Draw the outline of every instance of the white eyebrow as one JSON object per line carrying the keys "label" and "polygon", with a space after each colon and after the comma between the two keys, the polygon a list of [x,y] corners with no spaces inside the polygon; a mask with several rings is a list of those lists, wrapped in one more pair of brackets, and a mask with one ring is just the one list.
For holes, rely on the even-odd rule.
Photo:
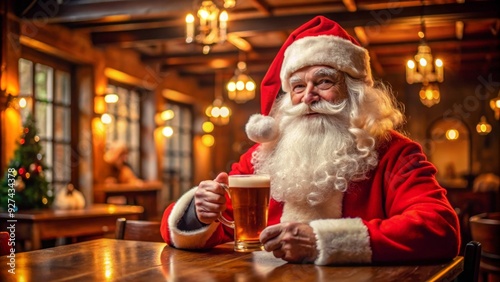
{"label": "white eyebrow", "polygon": [[302,81],[302,80],[299,76],[295,75],[293,77],[292,75],[289,79],[289,83],[292,84],[297,83]]}
{"label": "white eyebrow", "polygon": [[331,77],[336,75],[338,72],[337,70],[332,68],[325,67],[317,70],[313,75],[315,77],[320,77],[327,76]]}

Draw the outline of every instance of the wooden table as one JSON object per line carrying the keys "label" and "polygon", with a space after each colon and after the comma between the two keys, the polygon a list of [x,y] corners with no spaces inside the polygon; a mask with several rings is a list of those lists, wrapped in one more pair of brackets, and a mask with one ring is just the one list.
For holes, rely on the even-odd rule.
{"label": "wooden table", "polygon": [[104,204],[95,204],[83,209],[77,210],[51,210],[53,209],[19,211],[15,213],[15,218],[10,218],[8,213],[4,212],[0,212],[0,230],[7,231],[7,226],[15,223],[15,238],[19,246],[19,241],[30,241],[31,245],[31,249],[40,249],[42,240],[52,239],[64,237],[77,237],[101,235],[114,232],[116,224],[116,220],[121,217],[129,219],[139,219],[145,209],[139,206],[110,205]]}
{"label": "wooden table", "polygon": [[162,183],[155,181],[149,181],[136,184],[116,184],[112,183],[108,184],[99,184],[94,187],[94,203],[107,203],[108,197],[118,196],[122,196],[126,198],[129,205],[138,205],[144,207],[144,213],[142,219],[151,220],[156,220],[158,215],[157,202],[159,198],[159,194],[162,188]]}
{"label": "wooden table", "polygon": [[0,257],[1,268],[0,281],[149,281],[184,281],[188,282],[219,281],[381,281],[451,281],[463,270],[463,257],[457,257],[450,261],[432,264],[379,266],[317,266],[310,264],[289,264],[267,252],[235,253],[231,244],[225,244],[211,250],[200,252],[179,250],[171,248],[162,243],[143,242],[109,239],[100,239],[90,241],[40,250],[16,254],[15,261],[15,275],[8,273],[7,257]]}

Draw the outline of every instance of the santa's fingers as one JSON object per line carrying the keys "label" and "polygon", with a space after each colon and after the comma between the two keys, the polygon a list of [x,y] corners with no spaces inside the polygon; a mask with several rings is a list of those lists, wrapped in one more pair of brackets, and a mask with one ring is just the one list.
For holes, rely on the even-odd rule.
{"label": "santa's fingers", "polygon": [[261,243],[265,244],[270,240],[277,237],[281,234],[283,230],[281,226],[281,224],[279,224],[275,225],[269,226],[264,229],[260,235],[260,239]]}

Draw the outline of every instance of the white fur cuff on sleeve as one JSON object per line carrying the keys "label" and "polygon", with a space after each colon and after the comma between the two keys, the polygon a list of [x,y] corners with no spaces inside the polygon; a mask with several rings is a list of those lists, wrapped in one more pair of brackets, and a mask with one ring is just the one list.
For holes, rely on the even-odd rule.
{"label": "white fur cuff on sleeve", "polygon": [[206,242],[214,232],[219,224],[220,223],[215,222],[209,225],[199,229],[190,231],[185,231],[178,229],[177,225],[184,214],[194,196],[194,193],[197,187],[194,187],[179,198],[175,204],[168,219],[168,223],[171,237],[174,246],[178,248],[193,249],[203,248]]}
{"label": "white fur cuff on sleeve", "polygon": [[309,223],[316,235],[317,246],[319,253],[318,257],[314,264],[321,265],[351,263],[371,263],[372,251],[370,245],[369,235],[368,230],[360,218],[343,218],[341,219],[327,219],[315,220]]}

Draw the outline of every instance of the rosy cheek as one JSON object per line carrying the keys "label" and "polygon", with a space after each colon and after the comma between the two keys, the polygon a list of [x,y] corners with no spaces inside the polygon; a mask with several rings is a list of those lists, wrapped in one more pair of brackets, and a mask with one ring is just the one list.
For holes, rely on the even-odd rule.
{"label": "rosy cheek", "polygon": [[293,105],[296,105],[300,103],[302,99],[303,95],[300,95],[296,94],[292,96],[291,99]]}

